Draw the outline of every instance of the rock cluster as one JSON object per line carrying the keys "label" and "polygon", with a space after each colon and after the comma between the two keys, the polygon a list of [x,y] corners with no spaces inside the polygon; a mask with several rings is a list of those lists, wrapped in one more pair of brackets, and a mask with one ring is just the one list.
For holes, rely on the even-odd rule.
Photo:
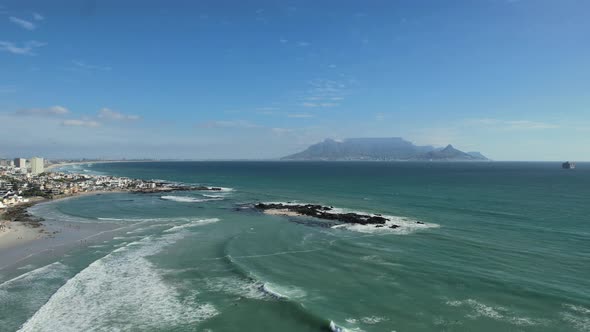
{"label": "rock cluster", "polygon": [[[333,207],[309,204],[299,205],[276,203],[257,203],[254,208],[262,211],[271,210],[283,210],[296,213],[299,215],[313,217],[321,219],[351,224],[372,225],[377,225],[383,228],[389,219],[388,219],[379,215],[367,215],[355,213],[337,213],[333,212]],[[397,225],[391,225],[387,227],[394,228],[400,227]]]}

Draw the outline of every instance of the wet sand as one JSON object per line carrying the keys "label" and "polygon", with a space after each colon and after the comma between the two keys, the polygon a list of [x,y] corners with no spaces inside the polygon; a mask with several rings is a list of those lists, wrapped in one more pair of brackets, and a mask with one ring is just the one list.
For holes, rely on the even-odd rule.
{"label": "wet sand", "polygon": [[0,249],[2,250],[8,248],[40,238],[43,236],[39,228],[32,228],[25,225],[19,222],[2,221],[0,224]]}
{"label": "wet sand", "polygon": [[[58,220],[43,220],[40,227],[35,227],[16,221],[10,222],[2,221],[3,224],[9,225],[4,232],[0,232],[0,274],[3,270],[12,269],[35,259],[50,256],[58,256],[77,246],[85,246],[111,238],[121,226],[105,222],[81,224],[66,223]],[[92,192],[75,194],[51,200],[40,200],[34,204],[51,204],[59,200],[76,198],[76,197],[109,193],[118,193],[113,191],[106,192]]]}

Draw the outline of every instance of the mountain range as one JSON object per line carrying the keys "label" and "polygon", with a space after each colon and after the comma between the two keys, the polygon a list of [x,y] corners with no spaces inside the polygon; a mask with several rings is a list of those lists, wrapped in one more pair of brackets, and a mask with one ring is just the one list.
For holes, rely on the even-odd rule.
{"label": "mountain range", "polygon": [[464,152],[455,148],[450,144],[443,148],[436,148],[432,146],[418,146],[399,137],[393,137],[391,138],[350,138],[342,140],[327,139],[322,142],[312,145],[302,152],[287,156],[282,158],[282,160],[294,160],[355,161],[363,160],[370,161],[420,160],[425,161],[476,161],[489,160],[485,156],[478,152]]}

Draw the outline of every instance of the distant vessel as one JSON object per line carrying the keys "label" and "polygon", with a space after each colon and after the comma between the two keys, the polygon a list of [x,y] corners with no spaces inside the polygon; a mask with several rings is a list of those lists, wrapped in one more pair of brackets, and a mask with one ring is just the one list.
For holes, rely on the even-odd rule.
{"label": "distant vessel", "polygon": [[571,162],[567,161],[562,164],[562,168],[565,169],[575,169],[576,165],[575,162]]}

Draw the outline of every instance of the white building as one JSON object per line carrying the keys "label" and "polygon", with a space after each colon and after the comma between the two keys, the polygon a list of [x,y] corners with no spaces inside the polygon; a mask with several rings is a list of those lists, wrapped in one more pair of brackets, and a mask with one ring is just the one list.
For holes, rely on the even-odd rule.
{"label": "white building", "polygon": [[14,161],[14,167],[16,167],[22,169],[26,169],[26,159],[22,158],[15,158]]}
{"label": "white building", "polygon": [[34,175],[40,174],[44,172],[44,162],[43,158],[37,157],[32,157],[30,161],[31,169],[31,173]]}

